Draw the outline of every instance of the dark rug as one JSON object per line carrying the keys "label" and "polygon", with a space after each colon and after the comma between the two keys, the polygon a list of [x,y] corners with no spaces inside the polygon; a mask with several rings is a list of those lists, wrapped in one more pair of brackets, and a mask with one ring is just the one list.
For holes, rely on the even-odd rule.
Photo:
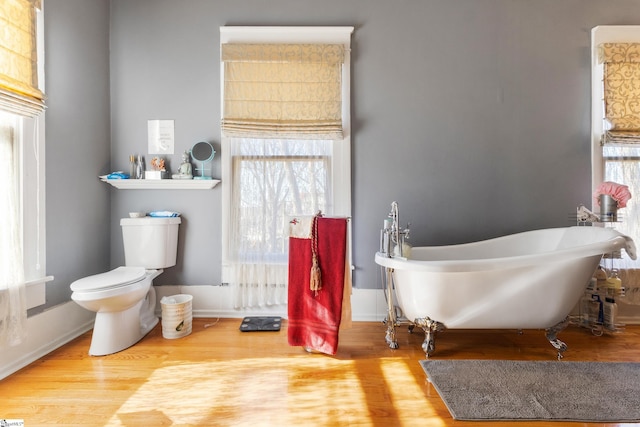
{"label": "dark rug", "polygon": [[279,331],[281,327],[281,317],[258,317],[254,316],[252,317],[245,317],[242,321],[240,326],[240,330],[244,332],[263,331]]}
{"label": "dark rug", "polygon": [[460,420],[556,420],[590,422],[640,422],[640,363],[575,362],[555,361],[458,360],[424,360],[420,362],[430,381],[436,389],[454,418]]}

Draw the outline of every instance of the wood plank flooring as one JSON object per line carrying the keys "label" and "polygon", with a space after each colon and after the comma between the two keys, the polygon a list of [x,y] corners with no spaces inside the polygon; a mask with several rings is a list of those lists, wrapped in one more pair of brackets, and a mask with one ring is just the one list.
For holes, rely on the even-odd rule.
{"label": "wood plank flooring", "polygon": [[[453,420],[435,389],[429,384],[419,363],[425,357],[420,347],[424,333],[409,334],[405,328],[398,328],[399,350],[389,349],[384,340],[385,325],[375,322],[354,322],[353,328],[341,332],[338,355],[311,354],[287,344],[286,320],[280,332],[239,332],[240,319],[200,319],[194,319],[192,335],[171,341],[162,337],[160,324],[137,345],[114,355],[90,358],[87,353],[91,336],[89,332],[0,382],[0,419],[24,419],[25,426],[327,426],[461,426],[516,425],[521,427],[572,426],[613,426],[618,424],[599,424],[535,422],[499,423],[467,422]],[[555,360],[555,352],[540,330],[514,331],[473,331],[452,330],[437,334],[434,358],[540,360]],[[640,326],[628,326],[623,334],[597,337],[584,329],[571,326],[558,336],[567,343],[566,361],[640,361]],[[621,396],[602,396],[603,399],[625,398]]]}

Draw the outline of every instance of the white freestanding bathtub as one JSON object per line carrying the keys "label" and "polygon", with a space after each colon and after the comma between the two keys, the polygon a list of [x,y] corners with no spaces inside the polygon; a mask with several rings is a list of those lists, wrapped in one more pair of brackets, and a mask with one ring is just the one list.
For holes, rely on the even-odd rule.
{"label": "white freestanding bathtub", "polygon": [[[376,253],[375,262],[386,268],[388,280],[392,280],[398,305],[407,319],[425,330],[426,336],[423,348],[428,356],[434,351],[434,332],[444,329],[546,329],[549,341],[557,349],[559,359],[567,346],[555,337],[568,323],[568,316],[583,294],[603,255],[625,248],[631,258],[635,259],[635,245],[630,238],[612,229],[593,226],[577,226],[564,228],[535,230],[467,244],[435,247],[415,247],[411,249],[410,258],[392,257],[382,253]],[[396,348],[394,330],[388,329],[387,340],[392,348]],[[389,328],[393,328],[394,319],[389,319]]]}

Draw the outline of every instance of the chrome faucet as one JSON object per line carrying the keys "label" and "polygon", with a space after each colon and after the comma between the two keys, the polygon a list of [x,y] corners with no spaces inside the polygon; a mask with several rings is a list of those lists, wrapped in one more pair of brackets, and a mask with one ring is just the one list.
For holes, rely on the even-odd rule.
{"label": "chrome faucet", "polygon": [[389,257],[397,256],[402,257],[403,255],[403,244],[405,239],[408,240],[410,231],[409,228],[410,224],[408,223],[405,229],[400,230],[398,205],[395,201],[391,203],[391,211],[388,216],[391,220],[385,220],[383,229],[381,235],[381,252],[386,254]]}

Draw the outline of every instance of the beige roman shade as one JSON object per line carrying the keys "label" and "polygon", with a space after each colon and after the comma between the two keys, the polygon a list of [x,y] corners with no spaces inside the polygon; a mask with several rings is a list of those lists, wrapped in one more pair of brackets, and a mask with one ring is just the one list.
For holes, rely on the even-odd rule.
{"label": "beige roman shade", "polygon": [[598,57],[599,63],[603,64],[603,72],[604,116],[606,123],[603,143],[640,143],[640,43],[603,43],[598,48]]}
{"label": "beige roman shade", "polygon": [[224,64],[224,91],[222,129],[224,135],[234,137],[316,139],[341,139],[343,134],[342,121],[342,67],[345,56],[345,47],[341,44],[222,44],[221,49],[221,59]]}
{"label": "beige roman shade", "polygon": [[1,0],[0,5],[0,109],[28,116],[35,116],[44,109],[44,95],[39,89],[37,71],[36,22],[36,8],[40,7],[40,0]]}

